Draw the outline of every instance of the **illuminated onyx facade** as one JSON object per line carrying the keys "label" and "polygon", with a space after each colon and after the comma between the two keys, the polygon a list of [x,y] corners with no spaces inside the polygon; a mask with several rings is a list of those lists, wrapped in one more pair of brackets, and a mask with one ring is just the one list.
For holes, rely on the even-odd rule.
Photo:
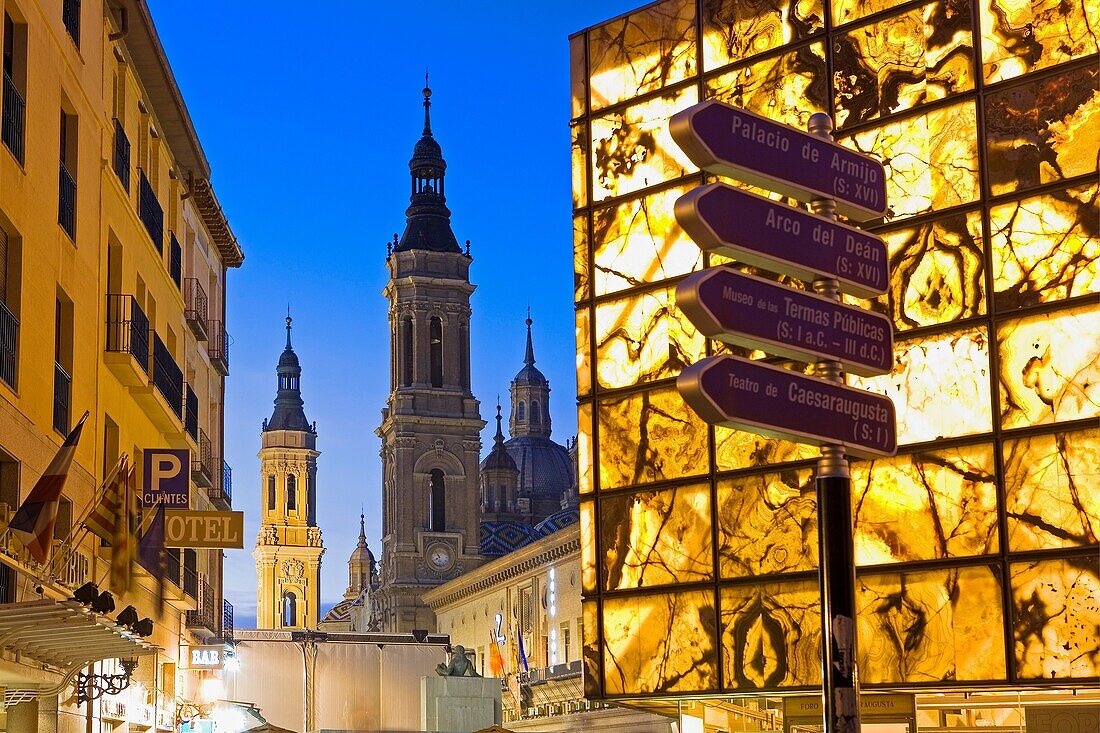
{"label": "illuminated onyx facade", "polygon": [[890,212],[871,225],[888,243],[894,277],[888,294],[872,304],[896,323],[896,350],[892,374],[849,382],[886,394],[897,404],[900,451],[896,458],[853,464],[861,677],[864,687],[1084,686],[1100,676],[1100,427],[1100,244],[1096,184],[1100,119],[1097,46],[1100,5],[1085,1],[941,0],[901,3],[884,0],[667,0],[571,37],[582,567],[586,694],[592,697],[646,697],[704,692],[810,689],[820,684],[813,448],[706,425],[686,408],[673,383],[682,366],[728,347],[706,341],[675,307],[674,286],[682,276],[710,264],[674,222],[673,201],[704,180],[670,138],[667,119],[702,98],[717,98],[802,128],[814,111],[833,114],[842,143],[876,156],[887,165]]}

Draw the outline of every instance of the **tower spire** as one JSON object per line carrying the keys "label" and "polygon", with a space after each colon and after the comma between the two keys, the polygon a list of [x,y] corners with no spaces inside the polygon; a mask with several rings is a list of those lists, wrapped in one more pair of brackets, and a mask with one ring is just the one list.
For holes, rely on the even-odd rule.
{"label": "tower spire", "polygon": [[496,410],[496,432],[494,438],[495,445],[503,445],[504,441],[504,438],[502,430],[502,416],[500,400],[498,395]]}
{"label": "tower spire", "polygon": [[288,303],[286,322],[287,339],[286,344],[286,350],[292,350],[291,339],[292,318],[290,314],[290,306]]}
{"label": "tower spire", "polygon": [[425,86],[422,91],[424,99],[423,105],[424,107],[424,124],[423,135],[428,137],[432,136],[430,121],[430,111],[431,103],[430,99],[432,92],[428,83],[428,72],[426,68],[425,77]]}
{"label": "tower spire", "polygon": [[533,322],[530,316],[530,307],[528,307],[528,316],[526,320],[527,331],[526,340],[526,349],[524,363],[529,366],[534,365],[535,359],[533,352],[533,347],[531,327]]}

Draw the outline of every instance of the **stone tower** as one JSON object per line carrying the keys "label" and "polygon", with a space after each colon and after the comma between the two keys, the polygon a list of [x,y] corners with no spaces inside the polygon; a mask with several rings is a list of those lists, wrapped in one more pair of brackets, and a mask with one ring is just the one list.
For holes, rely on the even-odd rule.
{"label": "stone tower", "polygon": [[470,387],[470,297],[476,287],[469,281],[470,254],[460,248],[453,233],[445,197],[445,162],[430,126],[430,88],[424,88],[424,129],[410,160],[411,194],[404,233],[391,244],[387,262],[390,278],[383,293],[389,302],[391,392],[377,433],[382,442],[383,537],[379,587],[374,599],[375,621],[383,631],[435,630],[435,615],[420,599],[422,593],[475,567],[480,562],[478,475],[480,432],[485,425]]}
{"label": "stone tower", "polygon": [[498,401],[496,419],[497,426],[494,438],[494,445],[489,454],[480,466],[480,489],[482,509],[482,520],[487,521],[528,521],[530,517],[529,501],[519,500],[517,496],[518,469],[514,460],[507,451],[502,430],[501,406]]}
{"label": "stone tower", "polygon": [[261,526],[254,552],[258,578],[257,629],[314,629],[320,618],[320,565],[324,549],[319,528],[316,524],[316,426],[308,423],[304,413],[300,387],[301,366],[291,344],[291,317],[286,318],[287,341],[278,363],[278,392],[272,417],[263,423],[261,458],[262,514]]}

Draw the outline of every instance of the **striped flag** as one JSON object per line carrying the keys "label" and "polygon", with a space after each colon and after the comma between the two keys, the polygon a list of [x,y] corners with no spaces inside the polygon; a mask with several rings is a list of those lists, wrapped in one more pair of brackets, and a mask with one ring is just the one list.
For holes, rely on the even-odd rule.
{"label": "striped flag", "polygon": [[118,477],[115,482],[117,498],[111,538],[111,589],[121,596],[130,589],[132,569],[137,541],[134,535],[134,526],[137,514],[136,510],[137,498],[136,480],[137,470],[135,466],[129,466]]}
{"label": "striped flag", "polygon": [[493,677],[503,678],[505,674],[504,663],[496,637],[495,631],[491,629],[490,634],[491,639],[489,652],[490,662],[490,669]]}
{"label": "striped flag", "polygon": [[86,412],[68,435],[55,456],[9,523],[9,530],[20,539],[34,560],[43,565],[48,563],[52,554],[54,529],[58,511],[59,502],[84,424],[90,413]]}
{"label": "striped flag", "polygon": [[157,582],[157,615],[159,619],[163,611],[165,574],[166,569],[164,511],[163,504],[152,507],[143,507],[139,524],[139,538],[137,544],[136,560]]}
{"label": "striped flag", "polygon": [[115,466],[104,481],[105,491],[83,522],[84,526],[91,532],[106,542],[113,542],[116,529],[116,517],[125,499],[126,481],[129,469],[128,456],[124,453],[119,459]]}
{"label": "striped flag", "polygon": [[529,672],[528,660],[525,651],[522,632],[517,627],[518,650],[519,658],[519,665],[522,666],[524,672]]}

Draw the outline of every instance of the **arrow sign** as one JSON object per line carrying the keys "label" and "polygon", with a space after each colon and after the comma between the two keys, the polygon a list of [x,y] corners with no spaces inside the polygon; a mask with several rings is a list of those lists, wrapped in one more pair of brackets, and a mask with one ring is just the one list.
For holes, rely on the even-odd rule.
{"label": "arrow sign", "polygon": [[806,202],[824,198],[834,198],[838,212],[859,222],[880,217],[886,213],[885,169],[878,160],[851,150],[829,140],[716,100],[710,100],[692,106],[674,115],[669,122],[672,138],[695,164],[705,171],[723,175]]}
{"label": "arrow sign", "polygon": [[890,398],[766,364],[731,356],[718,356],[702,360],[682,371],[677,380],[677,388],[684,399],[705,422],[812,445],[841,445],[847,454],[864,457],[894,456],[896,450],[895,410]]}
{"label": "arrow sign", "polygon": [[695,273],[680,283],[676,291],[676,303],[706,337],[794,359],[840,361],[846,371],[863,376],[876,376],[890,371],[892,356],[892,323],[886,316],[743,273],[729,267],[719,266]]}
{"label": "arrow sign", "polygon": [[675,205],[675,216],[680,225],[701,249],[731,257],[745,263],[805,280],[813,280],[825,277],[838,279],[841,291],[860,297],[873,297],[886,291],[889,280],[887,250],[881,238],[850,226],[748,192],[726,184],[714,183],[695,188],[678,199]]}

